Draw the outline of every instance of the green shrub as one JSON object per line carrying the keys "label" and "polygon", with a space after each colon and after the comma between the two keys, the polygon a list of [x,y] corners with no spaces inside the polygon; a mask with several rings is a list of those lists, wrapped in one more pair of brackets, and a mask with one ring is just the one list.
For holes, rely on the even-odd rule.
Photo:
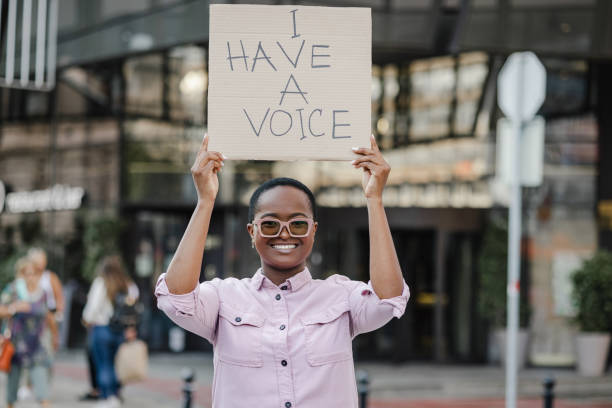
{"label": "green shrub", "polygon": [[572,295],[577,314],[575,319],[582,331],[589,332],[612,332],[612,252],[600,250],[589,259],[585,261],[581,267],[574,272],[572,277],[573,285],[573,290]]}
{"label": "green shrub", "polygon": [[16,275],[16,264],[19,259],[25,256],[27,252],[24,248],[20,250],[16,250],[5,256],[0,260],[0,291],[7,286],[6,285],[14,280]]}

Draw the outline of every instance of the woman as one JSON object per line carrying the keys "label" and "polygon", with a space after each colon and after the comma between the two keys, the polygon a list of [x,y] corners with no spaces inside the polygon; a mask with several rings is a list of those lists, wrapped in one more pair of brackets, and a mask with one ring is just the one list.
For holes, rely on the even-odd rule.
{"label": "woman", "polygon": [[118,395],[120,385],[117,379],[114,366],[114,359],[119,346],[126,337],[135,338],[135,328],[128,328],[124,333],[124,328],[111,325],[111,319],[114,314],[116,300],[126,296],[132,304],[138,297],[138,289],[125,272],[119,256],[106,256],[98,266],[98,275],[92,283],[83,313],[83,321],[90,330],[90,342],[89,346],[92,352],[96,372],[95,377],[102,400],[96,404],[101,408],[115,408],[121,405]]}
{"label": "woman", "polygon": [[[32,248],[28,250],[26,257],[34,267],[36,284],[45,294],[48,312],[46,328],[43,333],[41,339],[43,345],[46,349],[49,357],[49,379],[51,379],[53,362],[55,354],[59,348],[59,329],[58,325],[62,319],[64,307],[64,300],[61,282],[55,273],[47,269],[47,256],[45,251],[41,248]],[[30,398],[32,394],[31,387],[31,380],[28,375],[28,381],[20,387],[17,394],[19,400],[26,400]]]}
{"label": "woman", "polygon": [[28,368],[35,397],[43,407],[48,406],[48,381],[50,358],[48,351],[41,342],[41,335],[45,330],[51,315],[47,307],[46,293],[38,286],[38,278],[35,267],[29,259],[23,258],[16,263],[16,279],[2,293],[2,304],[9,304],[8,308],[11,315],[8,324],[15,350],[12,360],[7,382],[7,407],[12,408],[16,401],[22,371]]}
{"label": "woman", "polygon": [[207,151],[208,139],[206,135],[191,171],[198,194],[198,203],[168,270],[158,281],[156,292],[159,307],[179,325],[209,340],[214,347],[213,407],[231,408],[246,407],[357,407],[358,402],[352,356],[351,340],[359,334],[377,329],[390,320],[403,314],[409,294],[403,279],[382,202],[382,192],[390,170],[372,136],[370,148],[353,149],[358,156],[353,167],[363,169],[363,186],[367,202],[370,232],[370,284],[350,280],[345,276],[334,275],[325,280],[313,280],[305,263],[312,249],[317,228],[315,198],[307,187],[293,179],[274,179],[263,184],[254,193],[250,200],[248,232],[261,260],[261,267],[252,278],[239,280],[232,278],[199,283],[200,270],[213,206],[218,190],[218,174],[225,158],[221,153]]}

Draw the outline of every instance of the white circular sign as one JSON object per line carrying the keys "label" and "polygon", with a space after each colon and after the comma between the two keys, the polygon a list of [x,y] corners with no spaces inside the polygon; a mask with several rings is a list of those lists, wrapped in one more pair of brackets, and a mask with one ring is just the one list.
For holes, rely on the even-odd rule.
{"label": "white circular sign", "polygon": [[498,103],[504,114],[510,119],[514,121],[525,121],[530,119],[535,115],[545,99],[546,83],[546,72],[545,68],[533,52],[519,52],[511,54],[502,68],[498,77]]}

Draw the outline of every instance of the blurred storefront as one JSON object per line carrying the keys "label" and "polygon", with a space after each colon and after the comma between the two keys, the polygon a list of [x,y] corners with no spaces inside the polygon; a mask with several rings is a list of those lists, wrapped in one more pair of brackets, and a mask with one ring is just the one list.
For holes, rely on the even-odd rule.
{"label": "blurred storefront", "polygon": [[[572,364],[568,275],[573,265],[598,247],[598,211],[604,220],[612,192],[601,187],[602,169],[612,161],[612,149],[598,137],[605,125],[611,131],[601,112],[612,110],[612,103],[597,91],[609,71],[602,62],[612,57],[612,37],[600,20],[612,12],[605,1],[524,0],[334,0],[326,5],[373,7],[372,127],[392,170],[384,199],[402,267],[413,295],[405,316],[375,333],[358,337],[355,344],[356,358],[395,361],[418,360],[481,362],[487,358],[487,326],[478,313],[479,272],[476,264],[484,232],[492,215],[505,214],[506,190],[495,178],[495,123],[501,115],[496,104],[496,78],[506,55],[517,49],[535,49],[548,71],[547,98],[540,112],[547,120],[543,186],[524,190],[524,263],[528,277],[524,291],[532,306],[532,364]],[[52,249],[54,266],[65,278],[72,254],[71,245],[81,232],[79,220],[106,213],[120,218],[125,226],[120,246],[148,307],[141,333],[155,350],[208,349],[207,343],[193,335],[183,335],[156,309],[151,287],[165,269],[189,220],[196,198],[189,170],[206,125],[208,1],[148,0],[130,2],[61,0],[57,87],[52,93],[1,89],[0,180],[13,192],[46,190],[56,185],[83,189],[85,195],[80,207],[14,212],[6,206],[0,217],[2,230],[16,229],[25,217],[40,217],[45,244]],[[228,162],[222,174],[220,192],[207,243],[202,279],[251,276],[259,262],[246,233],[248,197],[260,182],[274,176],[296,177],[312,188],[321,207],[317,240],[310,262],[317,278],[341,272],[355,279],[367,279],[368,251],[367,216],[361,190],[361,175],[346,163]],[[2,234],[3,245],[21,238]],[[295,3],[284,1],[247,1],[251,3]],[[609,228],[599,221],[603,236]]]}

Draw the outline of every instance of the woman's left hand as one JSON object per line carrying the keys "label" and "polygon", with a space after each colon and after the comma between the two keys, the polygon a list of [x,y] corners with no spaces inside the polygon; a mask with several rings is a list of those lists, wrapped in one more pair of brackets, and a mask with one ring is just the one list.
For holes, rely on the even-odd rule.
{"label": "woman's left hand", "polygon": [[374,135],[371,135],[370,139],[371,143],[371,148],[353,148],[353,152],[361,156],[352,162],[354,168],[363,168],[363,173],[362,184],[366,198],[382,198],[382,193],[391,169],[391,168],[382,155],[377,145]]}

